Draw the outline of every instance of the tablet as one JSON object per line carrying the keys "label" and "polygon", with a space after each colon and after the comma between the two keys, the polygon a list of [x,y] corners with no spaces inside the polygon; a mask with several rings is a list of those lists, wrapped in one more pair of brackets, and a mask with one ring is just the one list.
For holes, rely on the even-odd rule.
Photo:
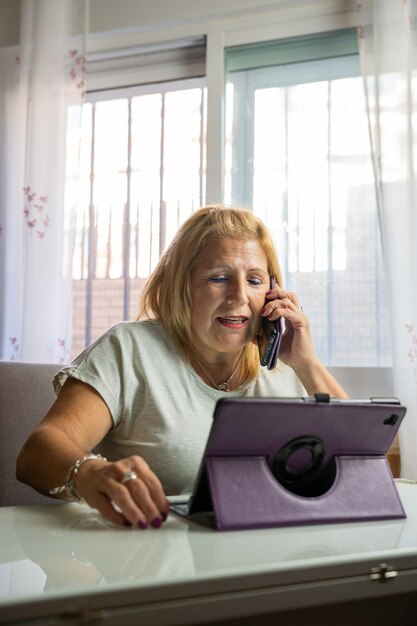
{"label": "tablet", "polygon": [[[243,514],[254,520],[253,506],[265,509],[265,524],[261,523],[262,511],[257,515],[258,522],[252,527],[271,525],[271,507],[277,512],[285,503],[298,511],[303,506],[305,513],[293,523],[303,523],[312,513],[317,524],[317,502],[327,502],[333,512],[324,514],[323,521],[344,521],[355,518],[355,511],[338,520],[338,513],[332,509],[340,505],[340,498],[352,499],[353,505],[359,497],[351,492],[359,487],[350,483],[363,473],[363,477],[370,477],[371,485],[365,487],[371,491],[378,487],[392,492],[395,488],[386,458],[386,454],[391,445],[407,410],[396,398],[375,398],[368,400],[332,400],[324,393],[311,398],[280,399],[272,398],[223,398],[217,402],[211,429],[193,493],[188,502],[173,504],[171,508],[178,513],[218,528],[223,526],[219,518],[224,516],[228,503],[242,514],[244,499],[251,511]],[[390,496],[386,497],[387,509],[368,507],[362,486],[359,519],[385,519],[405,516],[397,501],[390,514]],[[233,518],[233,511],[226,512],[229,520]],[[246,527],[244,522],[236,523],[235,527]],[[357,464],[347,463],[355,459]]]}

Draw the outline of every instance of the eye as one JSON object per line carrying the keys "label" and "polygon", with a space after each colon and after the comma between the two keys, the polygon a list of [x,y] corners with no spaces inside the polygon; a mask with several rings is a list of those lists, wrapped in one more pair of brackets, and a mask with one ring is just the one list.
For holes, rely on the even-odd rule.
{"label": "eye", "polygon": [[248,281],[251,285],[258,286],[260,286],[264,284],[264,282],[261,278],[255,277],[250,277],[249,276]]}
{"label": "eye", "polygon": [[209,278],[210,282],[216,283],[222,283],[226,281],[228,277],[224,276],[213,276]]}

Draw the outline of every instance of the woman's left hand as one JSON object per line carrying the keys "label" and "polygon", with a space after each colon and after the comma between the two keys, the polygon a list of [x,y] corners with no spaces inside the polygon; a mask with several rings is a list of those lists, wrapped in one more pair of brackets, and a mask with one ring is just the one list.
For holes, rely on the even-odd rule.
{"label": "woman's left hand", "polygon": [[347,398],[347,394],[338,382],[330,373],[317,356],[313,346],[310,330],[310,325],[295,293],[286,291],[277,285],[266,294],[266,303],[261,313],[262,317],[267,317],[271,320],[276,320],[281,316],[285,321],[286,330],[282,338],[279,355],[279,359],[295,371],[310,396],[316,393],[327,393],[332,397]]}
{"label": "woman's left hand", "polygon": [[309,322],[300,305],[297,295],[293,292],[289,292],[278,286],[274,286],[266,295],[267,302],[261,312],[261,315],[271,320],[276,320],[281,316],[285,321],[285,325],[286,329],[282,339],[279,355],[280,360],[289,366],[296,370],[305,366],[313,361],[317,360],[312,341]]}

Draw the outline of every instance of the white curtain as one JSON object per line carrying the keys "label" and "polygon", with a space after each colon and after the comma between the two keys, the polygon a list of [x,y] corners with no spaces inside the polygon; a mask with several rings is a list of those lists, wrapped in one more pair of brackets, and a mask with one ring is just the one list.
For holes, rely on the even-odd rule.
{"label": "white curtain", "polygon": [[417,0],[364,0],[357,4],[359,44],[373,154],[377,197],[382,239],[384,262],[388,283],[388,294],[391,317],[393,355],[394,389],[401,402],[407,406],[408,411],[400,431],[401,475],[407,478],[417,479],[417,214],[416,197],[417,153]]}
{"label": "white curtain", "polygon": [[66,153],[76,142],[73,124],[71,137],[66,132],[69,105],[80,105],[85,92],[85,52],[88,0],[20,0],[20,44],[14,49],[0,49],[0,358],[44,362],[67,362],[70,356],[71,340],[71,285],[72,217],[65,201]]}

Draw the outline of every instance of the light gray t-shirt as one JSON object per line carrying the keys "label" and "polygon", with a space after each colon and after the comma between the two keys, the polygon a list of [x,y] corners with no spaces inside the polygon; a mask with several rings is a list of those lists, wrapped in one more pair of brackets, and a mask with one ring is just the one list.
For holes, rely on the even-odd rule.
{"label": "light gray t-shirt", "polygon": [[54,379],[54,389],[58,394],[67,377],[73,377],[92,386],[102,397],[110,411],[114,426],[97,449],[110,460],[116,460],[134,454],[142,456],[161,481],[167,495],[190,493],[196,478],[212,422],[212,418],[217,400],[223,397],[245,396],[256,397],[306,397],[306,391],[292,369],[281,363],[274,372],[261,368],[258,378],[247,381],[238,388],[229,392],[218,391],[205,384],[189,364],[182,359],[159,321],[148,320],[139,322],[123,322],[112,327],[94,343],[88,347],[68,366],[59,371]]}

